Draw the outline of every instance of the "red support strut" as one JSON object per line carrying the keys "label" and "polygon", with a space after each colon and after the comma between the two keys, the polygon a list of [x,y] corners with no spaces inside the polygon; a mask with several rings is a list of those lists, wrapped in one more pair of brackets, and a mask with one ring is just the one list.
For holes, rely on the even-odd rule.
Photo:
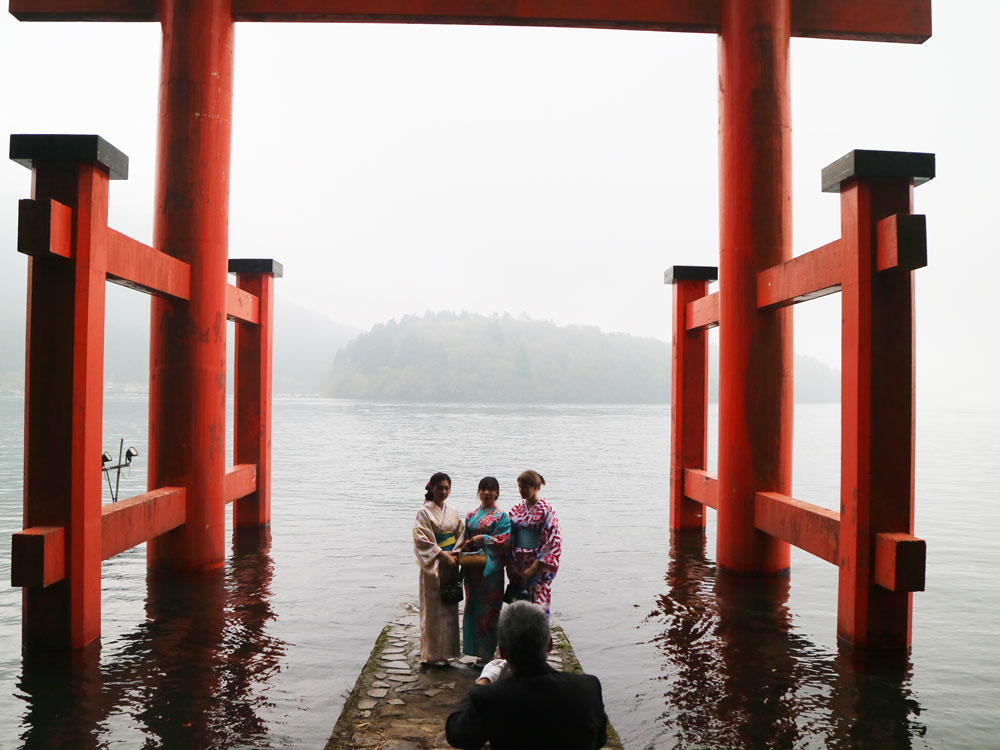
{"label": "red support strut", "polygon": [[47,254],[47,247],[32,247],[30,241],[18,242],[22,251],[29,253],[25,411],[24,527],[63,527],[65,578],[49,585],[24,586],[23,593],[22,641],[25,647],[80,648],[100,636],[100,585],[102,550],[101,527],[101,468],[98,462],[102,449],[104,315],[108,180],[127,175],[127,158],[98,136],[12,136],[11,158],[32,168],[32,199],[45,205],[53,200],[72,209],[69,258]]}
{"label": "red support strut", "polygon": [[672,531],[703,530],[705,526],[704,505],[684,496],[685,469],[705,469],[707,460],[708,346],[707,327],[689,330],[687,309],[690,304],[706,297],[709,282],[718,278],[718,270],[713,267],[675,266],[665,272],[665,283],[673,285],[673,316],[671,401],[670,498],[670,527]]}
{"label": "red support strut", "polygon": [[229,261],[229,271],[236,273],[237,287],[255,295],[258,301],[258,324],[237,323],[235,347],[235,464],[256,464],[257,472],[255,492],[234,502],[234,526],[238,528],[266,526],[270,523],[271,437],[272,356],[273,352],[273,301],[274,279],[282,275],[282,264],[272,260],[234,260]]}
{"label": "red support strut", "polygon": [[[841,521],[839,553],[838,636],[843,642],[870,649],[907,649],[911,642],[912,590],[890,590],[878,584],[878,547],[894,534],[912,535],[914,503],[914,358],[913,271],[902,265],[878,271],[878,222],[887,217],[912,214],[914,186],[934,177],[935,165],[932,154],[853,151],[823,171],[824,191],[841,193],[843,253],[842,300]],[[912,545],[922,552],[923,540],[913,540]],[[917,560],[922,575],[923,559]]]}

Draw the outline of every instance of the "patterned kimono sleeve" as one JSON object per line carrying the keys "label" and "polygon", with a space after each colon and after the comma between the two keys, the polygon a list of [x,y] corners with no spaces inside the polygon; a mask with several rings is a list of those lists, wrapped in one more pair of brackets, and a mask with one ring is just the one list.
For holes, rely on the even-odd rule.
{"label": "patterned kimono sleeve", "polygon": [[497,561],[498,565],[506,565],[507,555],[510,550],[510,520],[505,513],[501,512],[500,517],[497,521],[492,534],[487,534],[484,541]]}
{"label": "patterned kimono sleeve", "polygon": [[503,559],[510,542],[511,530],[511,521],[506,513],[501,512],[500,517],[497,521],[493,529],[491,534],[486,535],[484,540],[486,544],[490,546],[494,555],[499,559]]}
{"label": "patterned kimono sleeve", "polygon": [[537,556],[538,561],[548,567],[553,574],[558,571],[561,553],[561,532],[558,519],[550,505],[546,510],[540,537],[540,544]]}
{"label": "patterned kimono sleeve", "polygon": [[432,519],[426,509],[422,507],[418,510],[413,529],[414,552],[421,569],[430,574],[436,575],[438,566],[438,556],[442,551],[437,543]]}

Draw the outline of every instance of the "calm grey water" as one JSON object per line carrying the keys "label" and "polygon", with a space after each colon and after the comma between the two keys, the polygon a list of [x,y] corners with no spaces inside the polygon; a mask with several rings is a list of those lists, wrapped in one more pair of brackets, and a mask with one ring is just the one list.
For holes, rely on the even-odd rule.
{"label": "calm grey water", "polygon": [[[836,570],[793,549],[791,579],[768,584],[732,583],[714,574],[714,513],[705,543],[679,542],[671,557],[666,506],[668,407],[406,405],[314,399],[276,398],[273,441],[273,518],[271,538],[235,539],[225,572],[183,581],[147,581],[143,547],[104,563],[102,647],[76,659],[23,660],[19,648],[20,591],[0,586],[0,747],[210,747],[219,748],[322,747],[379,631],[402,601],[416,592],[417,573],[408,538],[427,476],[440,469],[453,476],[452,503],[471,510],[479,477],[494,473],[501,481],[501,508],[516,500],[514,477],[525,467],[541,470],[564,528],[564,556],[554,589],[553,616],[566,629],[586,669],[602,677],[609,714],[629,748],[990,748],[1000,746],[999,638],[1000,549],[994,529],[1000,524],[1000,413],[925,411],[918,413],[916,533],[928,540],[927,591],[914,596],[913,655],[903,667],[860,665],[836,651]],[[836,509],[838,489],[838,409],[837,405],[799,405],[795,425],[795,496]],[[10,533],[21,528],[22,401],[5,395],[0,398],[0,580],[9,581]],[[122,498],[145,490],[146,396],[108,395],[105,410],[105,448],[117,455],[119,435],[141,452],[131,476],[122,478]]]}

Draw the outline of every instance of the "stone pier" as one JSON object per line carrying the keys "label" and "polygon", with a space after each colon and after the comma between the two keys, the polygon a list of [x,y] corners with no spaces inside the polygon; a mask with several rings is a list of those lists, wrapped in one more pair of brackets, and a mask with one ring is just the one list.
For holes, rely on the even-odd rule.
{"label": "stone pier", "polygon": [[[451,666],[426,668],[420,665],[418,615],[414,604],[407,604],[398,616],[385,626],[375,643],[370,656],[361,672],[326,745],[326,750],[445,750],[449,748],[444,731],[446,718],[457,706],[467,690],[472,687],[479,671],[471,667],[472,657],[465,657]],[[556,669],[575,672],[583,671],[568,639],[560,627],[552,626],[554,647],[548,661]],[[609,721],[607,748],[619,749],[623,746]]]}

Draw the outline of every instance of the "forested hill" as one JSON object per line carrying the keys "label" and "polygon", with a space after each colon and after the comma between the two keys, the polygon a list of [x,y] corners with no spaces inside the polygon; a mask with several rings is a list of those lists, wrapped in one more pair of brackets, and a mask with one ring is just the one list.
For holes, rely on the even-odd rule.
{"label": "forested hill", "polygon": [[[508,315],[490,317],[446,312],[393,320],[353,339],[337,353],[325,393],[333,397],[409,401],[526,403],[666,403],[669,399],[669,345],[657,339],[602,333],[597,327],[557,326],[553,323],[515,318]],[[816,361],[796,362],[797,372],[808,371],[809,382],[796,384],[799,395],[810,401],[837,400],[838,373]]]}

